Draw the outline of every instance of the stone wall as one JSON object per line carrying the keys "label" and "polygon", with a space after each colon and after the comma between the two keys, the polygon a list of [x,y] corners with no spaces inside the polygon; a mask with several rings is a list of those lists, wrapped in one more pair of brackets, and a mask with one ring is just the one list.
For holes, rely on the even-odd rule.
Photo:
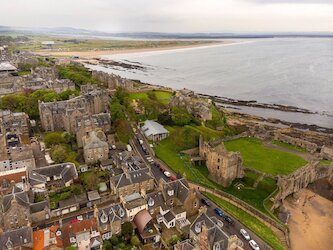
{"label": "stone wall", "polygon": [[242,161],[241,156],[239,152],[229,152],[224,148],[224,144],[222,143],[215,147],[211,145],[207,142],[204,142],[202,137],[200,137],[199,148],[199,153],[200,157],[206,161],[206,165],[209,171],[209,178],[225,187],[229,186],[235,178],[240,178],[244,177],[244,169],[242,166]]}
{"label": "stone wall", "polygon": [[277,187],[278,185],[278,192],[274,199],[274,204],[271,209],[274,209],[280,206],[285,198],[289,195],[295,193],[301,189],[305,188],[311,183],[319,179],[328,177],[332,181],[333,171],[333,163],[329,166],[321,166],[319,161],[312,161],[302,168],[299,169],[287,176],[278,176]]}
{"label": "stone wall", "polygon": [[279,132],[275,132],[274,135],[274,139],[280,141],[294,145],[301,147],[312,153],[316,152],[318,148],[317,144],[311,142],[298,138],[293,137],[283,134]]}
{"label": "stone wall", "polygon": [[321,149],[321,150],[320,154],[323,159],[332,160],[333,162],[333,148],[331,147],[323,146]]}
{"label": "stone wall", "polygon": [[103,83],[104,87],[108,88],[109,89],[114,90],[118,87],[122,87],[128,90],[132,90],[134,88],[133,83],[133,82],[127,79],[121,77],[114,74],[110,74],[105,72],[93,70],[92,72],[92,76],[94,80],[95,79]]}

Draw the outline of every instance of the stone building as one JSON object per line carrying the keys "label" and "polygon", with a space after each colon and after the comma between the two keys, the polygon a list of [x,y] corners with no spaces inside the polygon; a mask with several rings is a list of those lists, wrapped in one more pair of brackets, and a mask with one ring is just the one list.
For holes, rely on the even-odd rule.
{"label": "stone building", "polygon": [[205,161],[209,172],[209,178],[225,187],[227,187],[231,184],[234,179],[238,178],[242,178],[244,175],[244,170],[242,166],[242,161],[241,156],[239,152],[228,152],[225,148],[223,142],[216,146],[212,145],[208,142],[204,142],[203,138],[200,136],[199,147],[199,154],[201,158]]}
{"label": "stone building", "polygon": [[98,113],[100,114],[86,115],[77,118],[75,128],[78,147],[82,147],[83,146],[83,142],[82,140],[85,135],[89,134],[89,132],[96,131],[100,130],[106,133],[108,133],[111,129],[111,120],[110,113]]}
{"label": "stone building", "polygon": [[113,234],[120,234],[121,232],[121,226],[124,222],[128,220],[124,209],[121,205],[122,204],[111,204],[107,206],[102,208],[97,208],[97,206],[95,206],[94,211],[94,217],[96,218],[98,231],[101,233],[101,236],[103,240],[107,240],[111,238]]}
{"label": "stone building", "polygon": [[177,107],[186,109],[190,114],[192,114],[199,119],[204,121],[211,120],[212,118],[211,106],[212,104],[210,99],[205,99],[197,97],[194,96],[193,92],[185,90],[178,91],[175,96],[172,97],[169,104],[172,107]]}
{"label": "stone building", "polygon": [[83,137],[82,141],[83,141],[84,158],[86,163],[91,163],[108,159],[109,149],[108,143],[106,141],[106,137],[103,131],[99,130],[101,131],[95,131],[89,132],[89,134]]}
{"label": "stone building", "polygon": [[28,193],[15,186],[14,186],[11,193],[3,196],[0,209],[1,213],[0,215],[1,219],[1,223],[0,227],[6,230],[20,228],[26,226],[30,226],[31,223],[44,221],[44,220],[49,218],[50,214],[49,206],[47,201],[43,201],[36,203],[30,201]]}
{"label": "stone building", "polygon": [[118,196],[116,197],[125,196],[134,193],[140,193],[143,195],[155,189],[154,180],[153,178],[149,168],[144,168],[136,170],[129,172],[127,168],[123,168],[124,172],[118,175],[114,176],[110,178],[110,182],[111,194]]}
{"label": "stone building", "polygon": [[[71,133],[75,134],[77,129],[77,119],[83,116],[88,115],[103,113],[107,113],[108,111],[109,98],[108,93],[100,89],[95,89],[90,92],[84,93],[82,95],[70,99],[65,101],[51,102],[46,103],[42,102],[39,102],[39,110],[40,118],[42,126],[45,131],[51,131],[64,130]],[[83,86],[80,87],[84,88]]]}
{"label": "stone building", "polygon": [[189,187],[185,179],[176,180],[171,182],[166,182],[161,177],[159,184],[159,191],[160,189],[165,204],[167,208],[171,208],[176,209],[174,208],[180,207],[185,210],[187,218],[194,215],[199,211],[200,200],[199,202],[199,195],[198,191],[194,189]]}
{"label": "stone building", "polygon": [[33,248],[33,239],[32,234],[33,236],[32,228],[30,227],[22,227],[20,228],[6,231],[6,232],[0,234],[0,249],[4,250],[31,249]]}
{"label": "stone building", "polygon": [[121,77],[116,75],[100,71],[93,70],[92,73],[92,78],[97,80],[101,82],[104,86],[105,87],[109,89],[114,90],[118,87],[121,87],[126,89],[129,90],[133,89],[133,85],[134,85],[132,81],[125,78],[121,78]]}
{"label": "stone building", "polygon": [[12,112],[8,110],[0,110],[0,134],[5,134],[9,132],[14,133],[18,135],[24,135],[29,137],[31,134],[31,128],[29,116],[26,113],[22,112]]}

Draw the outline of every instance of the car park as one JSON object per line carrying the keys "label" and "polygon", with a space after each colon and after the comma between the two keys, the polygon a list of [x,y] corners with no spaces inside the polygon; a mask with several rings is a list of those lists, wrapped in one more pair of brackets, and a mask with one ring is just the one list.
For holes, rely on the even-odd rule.
{"label": "car park", "polygon": [[250,240],[250,236],[245,229],[240,229],[240,233],[244,238],[245,239],[249,241]]}
{"label": "car park", "polygon": [[250,240],[249,243],[250,247],[254,250],[260,250],[259,246],[254,240]]}
{"label": "car park", "polygon": [[224,219],[228,224],[233,225],[234,224],[234,220],[229,216],[225,215],[224,218]]}
{"label": "car park", "polygon": [[167,171],[164,171],[164,175],[167,177],[171,177],[171,173]]}
{"label": "car park", "polygon": [[203,198],[202,197],[201,202],[207,206],[210,206],[211,205],[209,200],[207,198]]}
{"label": "car park", "polygon": [[214,209],[214,212],[221,217],[224,217],[224,213],[221,209],[217,207],[217,208]]}

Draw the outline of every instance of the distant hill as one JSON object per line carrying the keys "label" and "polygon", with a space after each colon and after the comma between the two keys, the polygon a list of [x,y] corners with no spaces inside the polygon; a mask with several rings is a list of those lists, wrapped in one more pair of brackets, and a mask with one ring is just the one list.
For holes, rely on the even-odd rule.
{"label": "distant hill", "polygon": [[262,38],[285,37],[333,37],[333,32],[283,32],[241,33],[173,33],[151,32],[129,32],[113,33],[68,27],[57,27],[53,28],[43,27],[38,28],[24,27],[20,27],[0,26],[0,35],[12,34],[27,35],[63,36],[86,37],[122,38],[143,39],[208,39],[231,38]]}

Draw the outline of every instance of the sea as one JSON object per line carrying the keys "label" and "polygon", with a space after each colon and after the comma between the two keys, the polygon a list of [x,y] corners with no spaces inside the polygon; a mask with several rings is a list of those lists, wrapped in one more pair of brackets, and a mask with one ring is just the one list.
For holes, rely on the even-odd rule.
{"label": "sea", "polygon": [[198,93],[231,98],[239,100],[253,100],[260,103],[293,106],[311,111],[314,114],[308,114],[249,107],[243,107],[227,105],[229,109],[233,109],[237,112],[258,115],[267,118],[274,118],[297,123],[311,124],[328,128],[333,128],[333,38],[270,38],[264,39],[238,40],[234,43],[181,49],[120,54],[100,56],[104,59],[109,59],[140,67],[135,69],[106,65],[87,65],[91,68],[113,73],[131,79],[139,80],[145,83],[167,86],[176,89],[188,88]]}

